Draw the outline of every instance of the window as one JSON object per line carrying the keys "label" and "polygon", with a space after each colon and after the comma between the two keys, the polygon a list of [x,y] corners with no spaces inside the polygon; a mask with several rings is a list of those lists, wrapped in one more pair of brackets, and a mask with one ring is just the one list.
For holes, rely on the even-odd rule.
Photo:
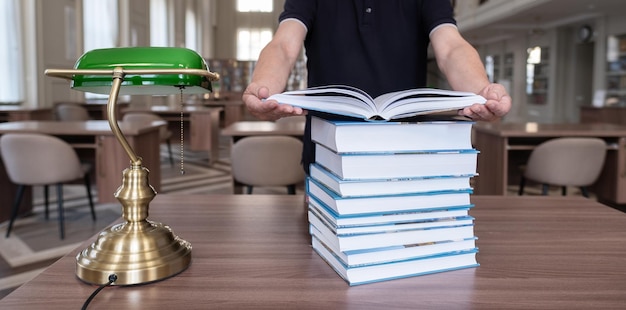
{"label": "window", "polygon": [[118,40],[118,4],[117,0],[84,0],[83,7],[84,35],[84,51],[100,48],[107,48],[116,47]]}
{"label": "window", "polygon": [[237,12],[273,12],[273,0],[237,0]]}
{"label": "window", "polygon": [[0,76],[0,103],[12,103],[16,104],[24,101],[24,72],[22,55],[23,53],[22,49],[20,19],[19,0],[5,0],[0,3],[0,47],[0,67],[5,71]]}
{"label": "window", "polygon": [[549,72],[550,68],[549,61],[549,48],[536,46],[527,50],[528,54],[526,68],[526,92],[528,95],[528,103],[541,104],[547,103],[547,99],[549,83]]}
{"label": "window", "polygon": [[169,33],[168,28],[167,5],[166,0],[150,0],[150,45],[153,46],[161,46],[159,47],[169,46]]}
{"label": "window", "polygon": [[496,78],[495,75],[495,71],[494,56],[490,55],[487,55],[485,59],[485,67],[488,77],[489,81],[493,83],[493,81],[494,83]]}
{"label": "window", "polygon": [[237,33],[237,60],[257,60],[260,53],[263,48],[272,38],[273,33],[270,28],[259,28],[255,29],[239,29]]}
{"label": "window", "polygon": [[186,47],[192,50],[197,50],[198,43],[197,30],[196,14],[192,7],[188,7],[186,11],[185,22],[185,43]]}
{"label": "window", "polygon": [[[84,31],[83,35],[84,45],[83,47],[85,52],[95,49],[116,47],[118,40],[118,0],[83,0],[83,23]],[[104,95],[89,93],[85,93],[85,99],[106,99],[109,95]]]}

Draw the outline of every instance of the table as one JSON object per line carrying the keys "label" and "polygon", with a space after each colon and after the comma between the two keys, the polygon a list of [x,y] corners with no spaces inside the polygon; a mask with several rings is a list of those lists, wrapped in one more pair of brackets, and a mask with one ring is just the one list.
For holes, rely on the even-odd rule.
{"label": "table", "polygon": [[[0,134],[23,132],[47,134],[57,136],[70,143],[79,153],[87,153],[88,160],[93,162],[95,166],[95,182],[97,187],[99,203],[117,202],[113,194],[122,183],[122,171],[131,165],[128,156],[111,131],[108,121],[95,120],[91,121],[61,122],[55,121],[27,121],[0,123]],[[143,157],[143,165],[150,170],[150,184],[159,192],[161,185],[161,178],[158,128],[164,125],[161,121],[147,126],[130,126],[120,123],[120,127],[124,133],[130,145],[139,157]],[[9,180],[4,167],[0,160],[0,205],[5,206],[12,205],[16,187]],[[28,194],[20,210],[29,209],[32,202]],[[4,208],[8,214],[9,208]]]}
{"label": "table", "polygon": [[[191,151],[206,151],[209,156],[209,164],[211,165],[219,159],[219,115],[222,110],[221,106],[209,108],[198,106],[186,106],[182,109],[183,117],[183,121],[188,122],[189,124],[188,146]],[[148,108],[142,107],[137,108],[131,107],[121,110],[122,114],[133,112],[147,112],[157,114],[169,123],[170,130],[172,130],[174,138],[180,138],[180,130],[181,112],[180,108],[172,108],[168,106],[153,106]]]}
{"label": "table", "polygon": [[[78,105],[85,108],[89,115],[90,119],[95,120],[107,120],[108,118],[107,108],[108,100],[95,100],[91,101],[59,101],[54,103],[55,111],[57,106],[64,104],[73,104]],[[116,102],[116,113],[118,120],[121,120],[121,110],[129,106],[129,102]]]}
{"label": "table", "polygon": [[[469,212],[476,218],[475,230],[481,267],[350,287],[310,248],[302,196],[281,195],[158,195],[151,204],[150,219],[168,224],[178,236],[190,242],[193,246],[192,265],[178,276],[146,285],[104,288],[90,304],[89,309],[433,309],[621,309],[626,303],[626,266],[623,262],[626,255],[626,214],[588,199],[577,197],[536,197],[472,196],[476,207]],[[84,244],[49,267],[44,272],[0,300],[0,309],[78,309],[96,287],[79,281],[74,275],[75,255],[88,244]]]}
{"label": "table", "polygon": [[0,105],[0,122],[14,121],[33,120],[49,120],[53,118],[52,108],[25,108],[20,106],[10,105]]}
{"label": "table", "polygon": [[527,123],[475,123],[473,135],[474,145],[480,152],[477,163],[477,168],[479,176],[475,178],[474,193],[484,195],[506,195],[509,183],[518,184],[519,179],[515,177],[518,170],[518,165],[525,163],[529,154],[536,145],[549,139],[560,137],[596,137],[604,139],[607,143],[608,149],[604,167],[597,182],[590,188],[602,202],[619,205],[626,203],[626,126],[599,123],[593,124],[549,124]]}
{"label": "table", "polygon": [[261,121],[242,121],[240,122],[236,122],[222,129],[221,134],[232,138],[233,142],[245,137],[250,136],[277,135],[285,135],[300,138],[304,135],[304,131],[305,121],[287,121],[283,122]]}

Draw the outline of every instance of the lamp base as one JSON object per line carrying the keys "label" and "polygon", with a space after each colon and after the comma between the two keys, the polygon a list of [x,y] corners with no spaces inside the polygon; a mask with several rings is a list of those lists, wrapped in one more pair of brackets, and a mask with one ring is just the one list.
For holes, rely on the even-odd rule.
{"label": "lamp base", "polygon": [[173,234],[170,228],[160,223],[155,223],[147,220],[140,222],[128,222],[115,225],[101,232],[96,241],[77,255],[76,276],[86,283],[99,284],[107,283],[111,274],[117,275],[117,279],[112,285],[132,285],[152,282],[168,278],[182,272],[191,264],[191,244]]}
{"label": "lamp base", "polygon": [[165,225],[147,220],[148,215],[149,203],[156,195],[155,190],[149,185],[148,174],[149,170],[141,165],[141,158],[132,163],[130,168],[124,170],[122,184],[114,195],[122,203],[122,216],[126,222],[114,225],[101,232],[94,243],[77,255],[76,276],[85,282],[96,284],[108,283],[110,275],[115,274],[118,278],[110,285],[132,285],[153,282],[173,276],[185,270],[191,262],[191,244],[174,235],[171,229]]}

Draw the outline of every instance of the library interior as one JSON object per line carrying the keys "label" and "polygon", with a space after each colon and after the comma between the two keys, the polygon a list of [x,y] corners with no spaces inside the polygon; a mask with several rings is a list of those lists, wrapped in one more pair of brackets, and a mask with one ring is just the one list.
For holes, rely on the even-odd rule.
{"label": "library interior", "polygon": [[[621,0],[332,0],[2,0],[0,11],[0,195],[0,309],[110,309],[183,308],[274,309],[620,309],[626,302],[626,105],[626,3]],[[471,119],[458,112],[465,107],[490,106],[491,98],[456,88],[432,43],[424,46],[425,83],[404,91],[373,96],[347,83],[309,87],[325,78],[317,58],[341,58],[336,72],[361,62],[354,46],[314,47],[331,33],[318,34],[332,24],[338,33],[360,33],[362,42],[381,31],[416,21],[424,30],[418,41],[451,25],[451,21],[478,56],[485,82],[504,86],[512,102],[507,114],[494,120]],[[259,117],[243,94],[249,85],[267,80],[267,71],[281,84],[263,104],[275,101],[304,110],[304,114],[270,119]],[[297,55],[271,68],[267,48],[280,26],[294,21],[302,25],[282,48],[299,47]],[[405,55],[363,42],[362,46],[374,55]],[[399,64],[400,71],[420,62],[402,58],[380,64]],[[384,26],[382,15],[406,13]],[[385,76],[357,77],[377,85]]]}

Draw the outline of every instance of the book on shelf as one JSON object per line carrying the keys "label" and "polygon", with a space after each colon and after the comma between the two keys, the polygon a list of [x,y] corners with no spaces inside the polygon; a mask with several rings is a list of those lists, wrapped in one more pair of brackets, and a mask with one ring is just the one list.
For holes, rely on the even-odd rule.
{"label": "book on shelf", "polygon": [[408,178],[363,179],[342,179],[320,165],[313,163],[310,167],[310,177],[322,184],[333,191],[338,195],[343,197],[356,196],[365,196],[388,195],[401,194],[409,192],[428,192],[458,190],[471,190],[470,178],[476,175],[472,174],[454,176],[443,176]]}
{"label": "book on shelf", "polygon": [[460,221],[456,225],[453,220],[448,223],[443,223],[437,226],[422,228],[413,228],[403,229],[401,223],[396,230],[387,230],[375,232],[354,233],[346,234],[338,234],[332,230],[332,228],[315,216],[310,216],[309,221],[310,225],[318,230],[333,247],[342,251],[369,249],[391,246],[397,246],[409,244],[415,244],[465,239],[474,237],[473,225],[473,221]]}
{"label": "book on shelf", "polygon": [[434,255],[449,254],[476,249],[476,237],[458,240],[452,240],[437,242],[432,242],[417,244],[411,244],[395,246],[390,246],[372,249],[361,250],[341,251],[329,245],[331,243],[314,227],[311,228],[312,240],[312,244],[315,248],[315,242],[321,243],[337,257],[341,263],[349,267],[354,267],[394,262],[413,259],[422,258]]}
{"label": "book on shelf", "polygon": [[423,151],[456,150],[471,149],[471,135],[473,122],[456,118],[430,118],[407,122],[365,122],[341,120],[328,120],[313,116],[311,122],[311,139],[316,142],[338,153],[365,152],[390,152]]}
{"label": "book on shelf", "polygon": [[305,109],[360,118],[367,120],[388,120],[444,111],[457,110],[475,104],[483,104],[487,101],[483,97],[470,92],[463,92],[430,88],[419,88],[387,93],[373,98],[365,92],[357,88],[345,85],[327,85],[329,86],[313,87],[302,90],[288,91],[270,96],[266,100],[274,100],[281,104],[287,104]]}
{"label": "book on shelf", "polygon": [[371,265],[359,266],[355,266],[351,267],[346,265],[330,250],[313,237],[313,249],[351,286],[415,276],[435,273],[474,267],[478,266],[476,259],[477,249],[468,250],[450,254],[443,254],[394,262]]}
{"label": "book on shelf", "polygon": [[337,153],[319,144],[315,144],[315,161],[342,179],[386,179],[443,176],[456,176],[472,174],[476,174],[477,156],[478,152],[474,149],[433,152],[392,152],[370,153]]}
{"label": "book on shelf", "polygon": [[393,223],[408,223],[423,220],[428,220],[446,217],[459,217],[468,216],[469,210],[475,205],[471,204],[466,206],[438,209],[431,209],[416,211],[384,213],[380,213],[361,215],[337,215],[328,207],[314,197],[309,196],[308,203],[309,208],[315,212],[327,222],[336,227],[357,227],[375,225],[385,225]]}
{"label": "book on shelf", "polygon": [[354,215],[377,214],[425,210],[440,209],[466,206],[470,205],[470,190],[418,193],[410,193],[395,195],[346,197],[339,196],[335,193],[313,179],[309,177],[306,182],[306,190],[309,195],[321,202],[336,214],[341,215]]}

